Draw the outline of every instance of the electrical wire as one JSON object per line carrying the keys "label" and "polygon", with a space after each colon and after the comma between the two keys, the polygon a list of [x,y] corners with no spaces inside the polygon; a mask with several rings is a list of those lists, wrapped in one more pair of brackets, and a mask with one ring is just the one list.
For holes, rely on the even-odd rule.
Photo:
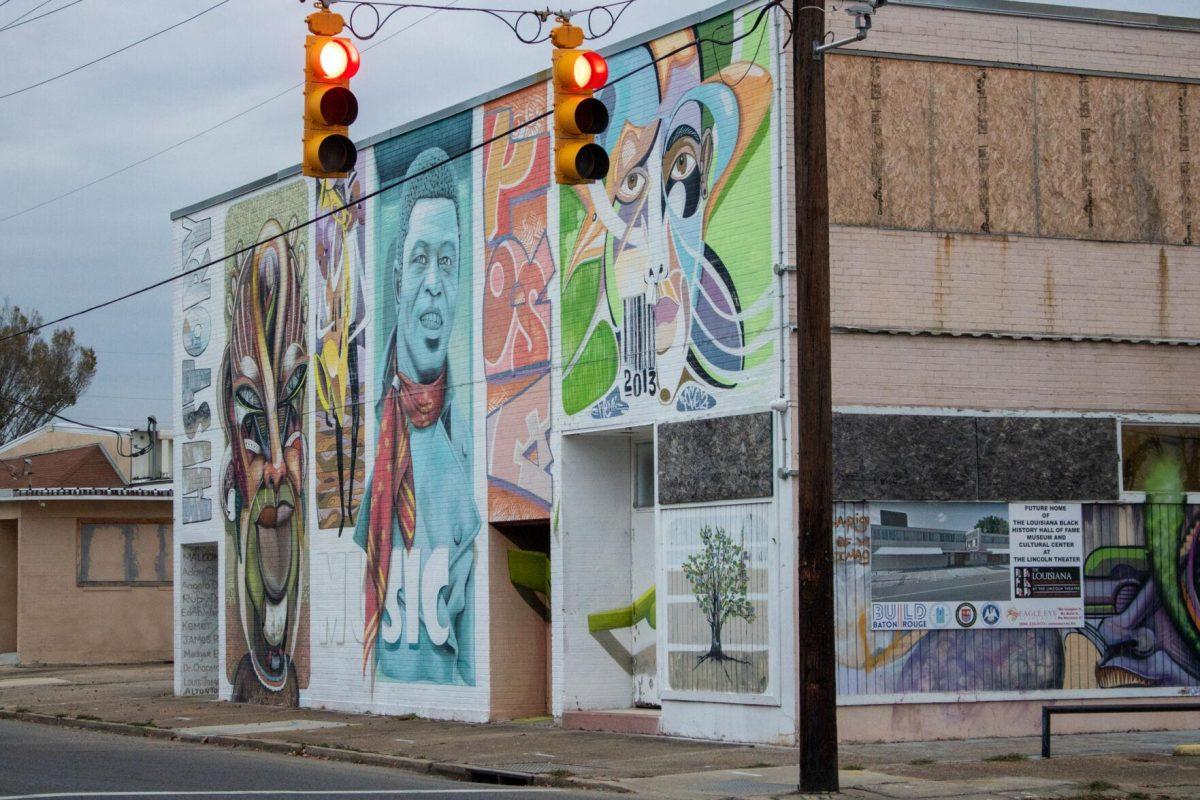
{"label": "electrical wire", "polygon": [[[71,196],[137,167],[200,138],[302,87],[304,82],[299,82],[255,104],[200,131],[128,164],[81,185],[0,218],[0,224],[17,218]],[[383,38],[361,49],[365,52],[379,46],[437,14],[439,10],[435,10]]]}
{"label": "electrical wire", "polygon": [[56,13],[83,2],[83,0],[72,0],[70,2],[28,19],[21,21],[16,21],[22,19],[19,17],[12,22],[0,27],[0,32],[25,25]]}
{"label": "electrical wire", "polygon": [[58,74],[9,92],[0,95],[0,101],[31,90],[68,76],[128,50],[186,24],[226,4],[231,0],[218,0],[220,1],[206,8],[187,18],[99,57]]}
{"label": "electrical wire", "polygon": [[80,421],[34,406],[12,397],[0,395],[0,401],[12,403],[20,406],[35,413],[53,417],[69,423],[113,434],[119,437],[128,433]]}
{"label": "electrical wire", "polygon": [[43,0],[19,15],[9,22],[0,27],[0,31],[14,26],[30,14],[40,9],[52,1],[53,0]]}
{"label": "electrical wire", "polygon": [[[508,136],[554,115],[554,108],[528,119],[511,128],[479,142],[424,169],[396,180],[339,207],[330,210],[226,255],[195,266],[119,296],[40,324],[0,337],[0,343],[16,337],[38,332],[43,328],[63,322],[127,300],[252,251],[260,245],[287,236],[325,219],[329,218],[468,155]],[[770,9],[780,6],[785,0],[770,0],[758,11],[753,25],[741,34],[728,40],[721,40],[714,37],[700,37],[649,60],[642,65],[608,82],[608,86],[615,85],[684,51],[708,42],[727,47],[751,35],[756,31]]]}

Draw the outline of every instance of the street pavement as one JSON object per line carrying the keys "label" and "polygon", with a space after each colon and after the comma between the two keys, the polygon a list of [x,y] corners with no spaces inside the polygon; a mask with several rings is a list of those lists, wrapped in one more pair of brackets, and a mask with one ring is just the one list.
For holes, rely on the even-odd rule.
{"label": "street pavement", "polygon": [[1010,597],[1009,583],[1010,575],[1008,569],[966,567],[953,570],[936,570],[895,573],[902,577],[891,585],[878,580],[872,582],[872,599],[881,602],[944,602],[1005,600]]}
{"label": "street pavement", "polygon": [[360,800],[457,798],[486,800],[536,798],[543,800],[579,800],[597,795],[565,790],[491,786],[420,775],[399,770],[189,744],[127,737],[44,725],[0,720],[0,800],[33,800],[37,798],[205,798],[213,800],[268,796],[272,798],[351,797]]}
{"label": "street pavement", "polygon": [[[173,697],[169,664],[88,667],[0,667],[0,800],[96,797],[95,792],[116,792],[107,797],[380,797],[616,797],[618,792],[665,800],[711,800],[796,797],[796,748],[728,744],[665,737],[562,730],[549,718],[477,725],[439,721],[227,703],[211,697]],[[842,797],[860,800],[911,798],[1145,800],[1200,798],[1200,758],[1172,756],[1176,745],[1200,742],[1200,730],[1074,734],[1068,719],[1054,738],[1054,759],[1040,760],[1038,737],[840,745]],[[547,788],[489,786],[454,780],[471,776],[534,783]],[[1163,723],[1194,725],[1195,715],[1160,715]]]}

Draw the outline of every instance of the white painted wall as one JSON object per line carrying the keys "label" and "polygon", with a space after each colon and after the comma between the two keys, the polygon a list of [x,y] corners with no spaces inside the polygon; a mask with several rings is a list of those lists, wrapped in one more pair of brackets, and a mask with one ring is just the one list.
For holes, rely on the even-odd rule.
{"label": "white painted wall", "polygon": [[[562,685],[554,688],[563,697],[554,707],[564,710],[629,708],[634,701],[630,662],[620,663],[588,632],[587,614],[627,605],[631,597],[631,534],[629,510],[631,506],[630,441],[624,434],[562,437],[561,557],[563,593],[556,592],[553,616],[562,621],[554,646],[565,654]],[[600,634],[628,651],[633,641],[627,629]]]}

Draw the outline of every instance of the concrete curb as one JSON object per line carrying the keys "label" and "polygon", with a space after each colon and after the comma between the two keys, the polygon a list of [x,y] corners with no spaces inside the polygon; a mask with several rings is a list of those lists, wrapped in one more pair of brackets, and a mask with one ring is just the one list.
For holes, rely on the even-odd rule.
{"label": "concrete curb", "polygon": [[195,744],[213,745],[293,756],[317,758],[346,763],[406,770],[412,772],[437,775],[463,781],[507,785],[521,785],[632,793],[628,788],[611,782],[581,779],[569,776],[519,772],[481,765],[459,764],[317,745],[308,745],[283,741],[223,735],[201,735],[181,733],[171,729],[139,725],[0,709],[0,719],[87,730],[129,736]]}

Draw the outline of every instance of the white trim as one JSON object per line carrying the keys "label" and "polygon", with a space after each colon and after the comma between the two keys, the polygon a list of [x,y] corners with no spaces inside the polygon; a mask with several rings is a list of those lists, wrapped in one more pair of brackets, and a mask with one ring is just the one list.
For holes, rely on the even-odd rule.
{"label": "white trim", "polygon": [[[774,501],[774,496],[748,498],[694,502],[671,504],[659,504],[665,509],[672,509],[706,508],[736,505],[761,504],[768,504]],[[773,478],[774,483],[778,483],[777,479]]]}
{"label": "white trim", "polygon": [[1088,699],[1098,700],[1167,697],[1200,697],[1200,686],[1190,687],[1134,687],[1107,690],[1099,689],[1016,691],[998,691],[951,693],[924,693],[861,695],[838,695],[836,703],[840,706],[909,705],[984,702],[1022,702],[1031,701]]}
{"label": "white trim", "polygon": [[1200,424],[1200,413],[1091,411],[1020,409],[982,409],[963,407],[892,406],[849,405],[834,406],[834,412],[845,414],[871,414],[878,415],[893,414],[919,416],[948,416],[1054,418],[1093,418],[1112,419],[1123,422],[1189,424]]}
{"label": "white trim", "polygon": [[701,702],[774,707],[780,707],[782,703],[777,691],[773,696],[768,689],[767,693],[755,695],[722,693],[707,691],[691,691],[662,688],[661,693],[661,699],[676,702]]}

